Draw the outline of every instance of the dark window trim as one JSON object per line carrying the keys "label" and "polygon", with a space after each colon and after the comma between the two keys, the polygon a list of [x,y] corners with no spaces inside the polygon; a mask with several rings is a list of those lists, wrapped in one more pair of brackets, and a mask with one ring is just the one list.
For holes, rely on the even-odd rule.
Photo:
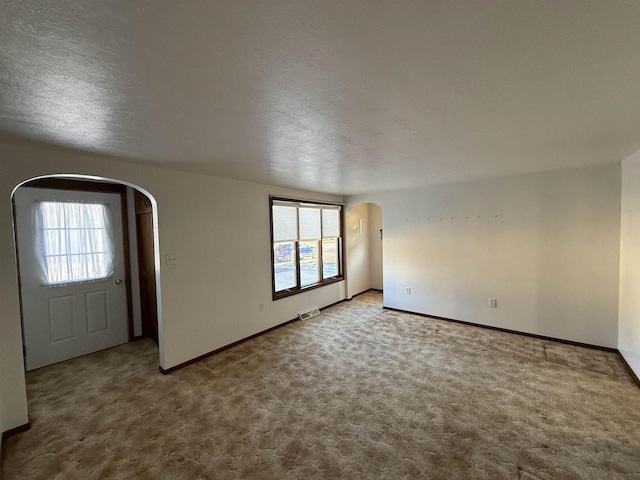
{"label": "dark window trim", "polygon": [[[344,204],[335,202],[330,202],[314,200],[306,200],[275,196],[269,196],[270,239],[271,261],[272,293],[272,298],[274,301],[279,299],[288,297],[302,293],[335,283],[344,281],[345,262],[344,261]],[[339,275],[324,279],[314,284],[301,287],[297,287],[277,292],[275,290],[275,259],[273,229],[273,205],[274,201],[280,201],[296,203],[305,203],[310,204],[340,206],[340,235],[338,238],[338,246],[336,254],[338,255]],[[298,245],[299,241],[295,241],[297,286],[301,284],[300,277],[300,262]],[[319,262],[322,262],[322,239],[320,239],[318,247]]]}

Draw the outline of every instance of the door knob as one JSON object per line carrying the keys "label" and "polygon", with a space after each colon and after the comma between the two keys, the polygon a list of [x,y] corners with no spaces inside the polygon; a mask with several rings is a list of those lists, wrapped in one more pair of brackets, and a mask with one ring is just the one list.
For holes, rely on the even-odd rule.
{"label": "door knob", "polygon": [[123,282],[122,281],[121,279],[116,279],[115,283],[117,284],[115,285],[119,285]]}

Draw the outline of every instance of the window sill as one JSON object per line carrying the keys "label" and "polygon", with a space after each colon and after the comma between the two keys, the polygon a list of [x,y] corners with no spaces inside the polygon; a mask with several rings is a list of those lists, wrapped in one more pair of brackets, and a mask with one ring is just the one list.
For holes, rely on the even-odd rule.
{"label": "window sill", "polygon": [[299,294],[322,287],[339,282],[344,281],[344,276],[340,276],[338,277],[333,277],[317,283],[300,288],[295,288],[273,293],[273,301]]}

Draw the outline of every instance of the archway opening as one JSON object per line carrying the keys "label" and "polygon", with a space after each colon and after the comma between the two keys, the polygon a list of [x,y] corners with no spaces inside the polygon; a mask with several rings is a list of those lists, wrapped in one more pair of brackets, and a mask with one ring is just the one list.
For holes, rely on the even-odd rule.
{"label": "archway opening", "polygon": [[[14,237],[16,252],[22,328],[26,371],[146,337],[157,343],[160,365],[163,357],[162,316],[160,288],[160,264],[157,202],[151,193],[137,185],[116,179],[78,174],[59,174],[29,178],[15,187],[11,195],[14,218]],[[144,302],[153,302],[152,308],[146,308],[146,325]],[[139,220],[142,212],[145,220],[142,232]],[[147,236],[146,242],[140,242],[141,233]],[[151,310],[154,318],[147,317]]]}
{"label": "archway opening", "polygon": [[383,291],[383,231],[382,210],[380,206],[374,203],[360,203],[350,207],[346,214],[347,262],[347,286],[348,298],[370,290]]}

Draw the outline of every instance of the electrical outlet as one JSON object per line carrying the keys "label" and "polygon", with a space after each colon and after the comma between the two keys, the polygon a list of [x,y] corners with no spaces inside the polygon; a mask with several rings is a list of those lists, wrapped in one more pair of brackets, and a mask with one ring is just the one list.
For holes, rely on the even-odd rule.
{"label": "electrical outlet", "polygon": [[406,295],[411,295],[411,288],[409,287],[405,287],[404,291]]}
{"label": "electrical outlet", "polygon": [[490,298],[489,301],[489,307],[493,308],[497,308],[497,299],[494,298]]}
{"label": "electrical outlet", "polygon": [[175,255],[167,254],[166,257],[166,265],[177,265],[178,263],[177,256]]}
{"label": "electrical outlet", "polygon": [[262,312],[264,311],[264,304],[259,304],[259,311]]}

